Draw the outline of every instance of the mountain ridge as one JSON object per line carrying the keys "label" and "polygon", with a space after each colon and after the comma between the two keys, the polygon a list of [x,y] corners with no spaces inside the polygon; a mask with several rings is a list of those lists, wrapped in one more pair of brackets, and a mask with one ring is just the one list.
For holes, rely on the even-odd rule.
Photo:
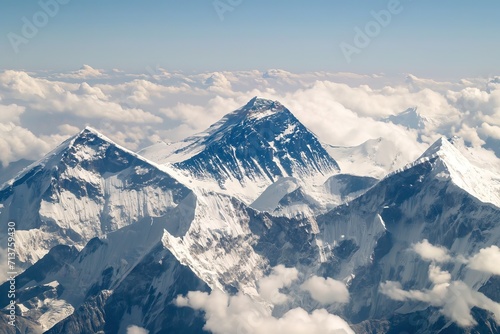
{"label": "mountain ridge", "polygon": [[[160,164],[169,164],[194,179],[214,183],[214,190],[223,191],[234,189],[229,194],[237,197],[247,203],[251,203],[271,184],[281,177],[319,178],[323,181],[329,176],[340,171],[337,163],[325,150],[319,141],[288,109],[278,102],[255,97],[242,107],[228,114],[204,131],[181,142],[168,145],[156,145],[139,153]],[[174,158],[169,163],[169,157]]]}
{"label": "mountain ridge", "polygon": [[[18,221],[18,242],[22,256],[34,255],[31,267],[18,277],[20,318],[28,323],[38,321],[48,333],[89,332],[123,333],[129,325],[141,326],[153,333],[184,332],[202,333],[204,314],[175,306],[174,299],[191,291],[209,292],[218,289],[230,295],[243,293],[260,303],[259,283],[277,264],[297,269],[302,280],[316,275],[323,280],[332,279],[349,290],[349,303],[342,305],[321,305],[328,314],[336,314],[349,321],[361,333],[406,331],[420,333],[434,332],[444,334],[450,322],[458,333],[468,333],[443,315],[439,306],[411,300],[396,300],[381,292],[381,283],[394,282],[403,291],[425,291],[433,286],[428,271],[434,263],[420,258],[414,246],[424,240],[457,259],[440,265],[449,275],[451,283],[462,282],[471,291],[500,301],[493,274],[472,269],[460,259],[469,259],[488,247],[500,244],[500,207],[495,198],[495,175],[476,167],[445,138],[438,139],[419,158],[379,180],[340,173],[331,159],[324,170],[318,161],[312,170],[320,174],[318,185],[330,192],[330,197],[309,184],[309,174],[292,171],[292,177],[283,166],[282,176],[267,178],[273,169],[267,165],[237,165],[245,158],[252,157],[268,163],[276,156],[234,155],[230,144],[248,142],[243,134],[257,133],[256,152],[281,151],[292,156],[291,150],[298,152],[304,166],[326,152],[317,138],[305,128],[294,138],[298,124],[287,109],[275,101],[256,98],[233,113],[234,122],[228,124],[226,119],[203,137],[208,145],[192,146],[201,150],[182,165],[175,163],[159,164],[120,147],[92,128],[84,129],[0,191],[0,222]],[[218,174],[204,168],[219,159],[229,176],[229,167],[242,168],[243,179],[257,184],[258,178],[243,171],[263,170],[262,197],[245,202],[232,186],[251,187],[235,177],[222,184],[205,183],[193,177],[195,168],[216,180]],[[309,313],[321,306],[302,290],[298,283],[292,286],[286,304],[275,306],[273,316],[277,317],[289,308],[300,307]],[[274,215],[273,207],[288,213],[295,204],[311,215]],[[494,327],[493,315],[472,310],[474,316]],[[425,316],[428,322],[420,328],[411,322],[413,316]],[[348,198],[345,203],[334,203],[333,196]],[[320,204],[312,195],[325,196]],[[326,212],[314,210],[326,203]],[[302,158],[303,152],[316,152]],[[265,127],[269,120],[275,127]],[[5,282],[0,290],[8,288]]]}

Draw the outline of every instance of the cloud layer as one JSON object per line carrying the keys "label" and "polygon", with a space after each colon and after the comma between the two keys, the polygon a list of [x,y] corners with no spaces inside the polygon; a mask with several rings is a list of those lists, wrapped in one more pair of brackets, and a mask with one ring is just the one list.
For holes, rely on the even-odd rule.
{"label": "cloud layer", "polygon": [[[298,271],[294,268],[286,268],[282,266],[273,268],[272,273],[259,281],[259,296],[253,299],[241,293],[231,296],[219,290],[208,293],[196,291],[190,292],[185,296],[179,296],[176,300],[176,305],[180,307],[187,307],[204,311],[206,323],[204,329],[217,334],[238,334],[242,333],[253,334],[269,334],[282,333],[301,334],[305,333],[318,334],[347,334],[354,333],[345,320],[322,309],[314,310],[310,313],[299,307],[293,308],[284,313],[280,318],[272,315],[272,306],[287,302],[289,297],[278,291],[282,288],[290,288],[293,282],[298,279]],[[335,286],[336,291],[340,288]]]}
{"label": "cloud layer", "polygon": [[[397,150],[394,154],[401,154],[408,162],[421,154],[429,144],[441,135],[449,136],[456,135],[463,137],[467,144],[478,149],[491,148],[500,138],[500,85],[497,78],[469,78],[456,82],[444,82],[410,76],[404,77],[387,77],[383,75],[362,75],[350,73],[311,72],[298,74],[276,69],[257,71],[212,72],[189,74],[148,67],[141,73],[128,73],[117,70],[104,70],[85,65],[79,70],[62,73],[46,72],[28,72],[8,70],[0,72],[0,123],[3,127],[0,138],[3,143],[0,160],[4,165],[21,158],[36,159],[56,146],[56,138],[67,138],[71,129],[82,129],[86,124],[106,133],[108,137],[131,149],[136,150],[160,141],[176,141],[203,130],[229,112],[243,105],[254,96],[280,100],[310,129],[324,142],[339,146],[358,145],[367,140],[383,137],[393,142]],[[424,126],[420,129],[414,129],[400,122],[395,123],[386,120],[416,105]],[[33,149],[16,147],[18,140],[8,140],[14,131],[19,133],[16,137],[24,137],[35,143]],[[13,125],[16,131],[9,130]]]}
{"label": "cloud layer", "polygon": [[343,282],[335,280],[331,278],[324,278],[316,276],[313,276],[301,285],[301,289],[308,291],[313,299],[324,305],[327,305],[337,303],[349,303],[349,292],[346,286]]}
{"label": "cloud layer", "polygon": [[417,290],[404,290],[400,282],[388,281],[380,284],[380,292],[397,301],[416,301],[423,302],[438,308],[443,315],[462,327],[469,327],[477,324],[471,313],[472,308],[477,307],[488,311],[492,313],[496,322],[500,325],[500,303],[495,302],[480,292],[473,289],[464,282],[459,280],[453,280],[450,272],[441,269],[436,263],[453,262],[464,264],[471,269],[495,275],[500,275],[498,264],[500,260],[500,249],[496,246],[481,249],[478,253],[467,259],[460,257],[452,257],[446,248],[432,245],[426,240],[413,245],[412,249],[425,260],[432,261],[429,267],[428,278],[432,285],[429,289]]}
{"label": "cloud layer", "polygon": [[127,328],[127,334],[148,334],[149,332],[149,331],[141,327],[133,325],[132,325]]}

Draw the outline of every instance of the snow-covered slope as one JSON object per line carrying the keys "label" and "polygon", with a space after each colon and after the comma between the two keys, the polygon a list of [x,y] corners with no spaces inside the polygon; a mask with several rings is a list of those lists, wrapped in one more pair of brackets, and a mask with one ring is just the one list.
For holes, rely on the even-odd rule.
{"label": "snow-covered slope", "polygon": [[310,184],[295,178],[282,178],[271,185],[249,206],[261,211],[265,211],[277,216],[296,217],[312,217],[330,210],[334,207],[347,202],[362,194],[377,182],[375,178],[359,176],[347,174],[335,174],[327,179],[322,185]]}
{"label": "snow-covered slope", "polygon": [[495,152],[481,148],[473,147],[466,145],[462,137],[453,136],[447,140],[472,164],[481,169],[485,169],[495,173],[500,173],[500,158],[495,155]]}
{"label": "snow-covered slope", "polygon": [[421,163],[421,162],[438,158],[435,163],[434,170],[436,177],[441,177],[445,179],[449,179],[455,184],[483,202],[493,204],[500,208],[500,174],[496,174],[488,170],[482,169],[474,165],[456,148],[446,138],[442,137],[429,148],[415,164]]}
{"label": "snow-covered slope", "polygon": [[[205,284],[188,268],[182,267],[178,260],[162,243],[162,237],[169,229],[174,233],[180,233],[179,222],[183,221],[187,223],[184,229],[189,230],[190,217],[195,209],[195,196],[191,193],[178,206],[162,217],[149,217],[108,234],[102,239],[95,238],[89,241],[82,251],[76,254],[65,246],[59,246],[59,251],[52,250],[47,256],[19,276],[17,288],[19,293],[18,305],[24,305],[22,316],[40,323],[43,330],[47,330],[70,315],[76,310],[80,310],[85,304],[93,302],[95,298],[119,298],[114,294],[126,282],[131,283],[131,276],[135,277],[135,290],[138,291],[137,275],[143,275],[141,280],[153,279],[146,270],[139,271],[145,266],[152,266],[152,276],[163,276],[166,280],[149,281],[158,289],[145,297],[156,298],[160,304],[171,302],[175,291],[186,282],[178,283],[174,277],[183,273],[184,277],[179,279],[194,283],[185,287],[193,289],[202,289]],[[121,321],[115,317],[112,321],[107,322],[108,326],[114,326]],[[49,285],[57,288],[50,290],[43,288]],[[97,327],[107,324],[101,320]],[[103,312],[102,308],[92,312]],[[43,307],[49,303],[51,308]],[[0,288],[7,288],[6,283]],[[114,311],[119,306],[113,305]],[[128,290],[121,293],[132,293]],[[133,298],[140,298],[139,294]],[[2,300],[2,306],[6,303]],[[103,301],[102,306],[107,304]]]}
{"label": "snow-covered slope", "polygon": [[415,159],[407,153],[401,151],[392,141],[382,138],[377,139],[369,140],[357,146],[349,147],[334,146],[326,144],[324,146],[328,152],[338,163],[343,173],[346,173],[361,176],[368,176],[380,179],[384,177],[389,173],[401,168]]}
{"label": "snow-covered slope", "polygon": [[141,151],[140,154],[160,164],[170,163],[186,175],[203,183],[203,188],[221,191],[237,197],[248,204],[253,202],[267,187],[282,177],[295,177],[303,180],[308,178],[310,182],[323,183],[327,177],[340,170],[334,159],[328,154],[314,135],[298,121],[290,111],[278,102],[255,97],[243,107],[229,114],[203,132],[179,143],[159,144]]}
{"label": "snow-covered slope", "polygon": [[418,130],[423,130],[426,126],[429,121],[423,116],[418,112],[418,107],[413,107],[406,110],[399,114],[390,116],[383,121],[388,122],[398,125],[401,125],[408,128]]}
{"label": "snow-covered slope", "polygon": [[10,180],[16,176],[18,174],[25,168],[33,163],[34,161],[23,159],[20,160],[15,162],[10,163],[9,165],[5,167],[2,165],[0,165],[0,188],[2,188],[4,183]]}
{"label": "snow-covered slope", "polygon": [[[18,266],[22,268],[40,259],[53,247],[61,244],[74,245],[81,248],[92,238],[106,234],[138,221],[145,217],[163,215],[176,205],[189,194],[190,190],[143,158],[117,145],[94,130],[88,128],[64,143],[41,160],[33,164],[6,185],[0,192],[0,203],[3,207],[0,214],[0,225],[12,221],[16,223]],[[0,240],[5,241],[6,236],[2,233]]]}
{"label": "snow-covered slope", "polygon": [[[434,332],[443,334],[449,324],[437,310],[424,303],[396,302],[379,291],[380,284],[389,281],[397,281],[404,290],[418,290],[428,288],[431,284],[428,275],[430,262],[422,260],[411,247],[427,238],[431,244],[446,248],[459,259],[469,258],[486,247],[500,244],[500,207],[496,201],[490,178],[485,177],[462,156],[446,139],[442,138],[435,143],[419,160],[391,174],[358,198],[319,217],[318,225],[321,232],[318,236],[325,255],[325,266],[334,278],[350,280],[351,302],[345,312],[345,316],[354,323],[364,321],[364,325],[357,328],[362,333],[369,333],[380,325],[380,321],[389,320],[379,329],[383,333],[405,329],[409,332],[422,333]],[[461,280],[474,291],[481,289],[491,278],[491,274],[476,271],[466,267],[464,260],[450,261],[445,266],[452,280]],[[412,321],[422,309],[426,311],[426,327]],[[490,292],[487,297],[498,300],[500,295]],[[465,333],[460,329],[455,327],[456,333]]]}
{"label": "snow-covered slope", "polygon": [[[226,195],[214,193],[192,193],[164,216],[147,218],[110,233],[103,239],[94,238],[77,255],[67,247],[58,252],[67,254],[53,264],[54,250],[19,277],[18,289],[19,293],[18,304],[23,306],[23,316],[31,321],[38,321],[45,331],[61,321],[49,333],[64,333],[67,329],[82,328],[122,333],[128,325],[137,324],[155,332],[167,332],[168,324],[177,332],[186,327],[194,319],[192,314],[183,318],[175,318],[178,323],[172,322],[172,318],[185,312],[175,308],[171,303],[177,294],[193,290],[221,289],[225,291],[241,291],[256,297],[256,283],[273,264],[284,263],[290,266],[300,266],[299,260],[305,263],[318,263],[319,254],[313,240],[313,224],[307,220],[289,220],[258,213],[237,200]],[[301,244],[301,252],[297,253],[292,249]],[[0,299],[2,307],[8,301]],[[52,309],[43,306],[51,303]],[[8,288],[7,282],[0,289]],[[73,313],[66,321],[62,319]]]}

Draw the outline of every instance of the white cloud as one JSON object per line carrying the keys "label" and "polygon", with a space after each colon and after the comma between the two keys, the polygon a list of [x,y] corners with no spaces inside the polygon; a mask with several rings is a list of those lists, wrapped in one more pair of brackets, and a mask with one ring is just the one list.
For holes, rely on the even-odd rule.
{"label": "white cloud", "polygon": [[[190,292],[185,296],[178,296],[175,304],[180,307],[187,307],[203,311],[206,321],[204,329],[216,334],[236,334],[240,333],[257,334],[273,334],[280,333],[301,334],[305,333],[316,334],[347,334],[354,333],[345,320],[322,309],[315,310],[310,313],[301,308],[293,308],[279,317],[272,316],[272,309],[269,305],[255,300],[241,293],[231,297],[219,290],[215,290],[210,293],[200,292]],[[282,266],[274,267],[271,275],[260,280],[259,285],[259,297],[266,300],[275,300],[279,305],[285,300],[281,296],[276,299],[276,293],[280,287],[288,286],[297,279],[298,271],[294,268],[286,268]]]}
{"label": "white cloud", "polygon": [[492,125],[489,124],[485,122],[484,121],[481,125],[481,127],[479,130],[480,133],[484,135],[484,137],[491,137],[496,139],[500,139],[500,126]]}
{"label": "white cloud", "polygon": [[446,271],[442,271],[438,266],[434,265],[430,265],[429,270],[429,277],[430,281],[436,285],[445,284],[450,282],[451,280],[451,275],[450,273]]}
{"label": "white cloud", "polygon": [[500,248],[495,245],[482,249],[468,260],[468,267],[472,269],[493,274],[496,275],[500,275]]}
{"label": "white cloud", "polygon": [[[380,284],[380,291],[391,299],[399,301],[406,301],[413,300],[427,303],[432,306],[440,308],[441,313],[462,327],[467,327],[477,324],[470,311],[474,306],[492,312],[496,321],[500,326],[500,304],[493,301],[480,292],[474,290],[465,283],[459,280],[453,281],[450,272],[441,270],[436,264],[430,264],[428,276],[432,284],[431,289],[417,290],[404,290],[399,282],[388,281]],[[446,248],[432,245],[426,239],[413,245],[412,249],[424,259],[436,262],[454,262],[466,264],[468,268],[500,276],[500,270],[498,266],[500,262],[500,248],[494,245],[480,250],[477,254],[469,258],[459,257],[453,258]]]}
{"label": "white cloud", "polygon": [[229,296],[217,290],[210,293],[198,292],[189,292],[186,297],[178,297],[175,304],[180,307],[188,307],[205,312],[206,323],[204,329],[216,334],[236,334],[240,333],[255,334],[273,334],[280,333],[301,334],[305,333],[316,334],[343,334],[354,333],[343,319],[322,309],[309,313],[301,308],[296,308],[287,312],[280,318],[273,317],[270,309],[254,301],[248,296],[241,294],[234,296]]}
{"label": "white cloud", "polygon": [[77,91],[75,92],[79,95],[85,95],[94,96],[99,99],[102,100],[108,100],[108,96],[104,94],[102,90],[98,87],[93,87],[88,84],[88,83],[84,82],[79,85],[79,86]]}
{"label": "white cloud", "polygon": [[331,278],[324,278],[316,276],[313,276],[306,281],[301,285],[301,289],[307,291],[311,294],[312,298],[317,301],[324,305],[332,304],[337,303],[345,303],[349,302],[349,292],[346,286],[343,282],[335,280]]}
{"label": "white cloud", "polygon": [[[7,106],[0,106],[0,123],[14,122],[40,138],[42,134],[65,135],[70,131],[57,128],[65,123],[82,129],[86,124],[107,131],[106,135],[131,149],[141,148],[150,144],[152,138],[168,141],[179,140],[203,130],[226,114],[240,107],[255,95],[280,101],[324,142],[339,146],[356,146],[368,140],[382,137],[394,143],[398,161],[409,162],[418,157],[437,136],[461,135],[478,150],[488,137],[497,139],[500,135],[500,92],[493,80],[467,78],[457,83],[443,82],[410,76],[405,84],[403,78],[391,78],[384,75],[371,75],[348,73],[311,72],[298,74],[281,70],[218,72],[187,74],[179,72],[167,72],[159,67],[147,70],[148,74],[140,75],[114,71],[107,72],[86,66],[76,71],[54,74],[8,71],[0,72],[0,101]],[[411,106],[417,106],[420,113],[427,121],[425,129],[418,131],[380,121],[385,117],[402,112]],[[42,119],[45,114],[52,121],[41,129],[29,122],[29,115],[35,113]],[[147,128],[135,132],[138,127]]]}
{"label": "white cloud", "polygon": [[82,129],[79,128],[69,124],[62,124],[57,127],[60,133],[64,135],[72,136],[75,135],[81,131]]}
{"label": "white cloud", "polygon": [[447,272],[441,270],[438,266],[431,265],[429,269],[429,278],[433,284],[432,289],[416,290],[404,290],[399,282],[388,281],[381,284],[380,288],[380,292],[397,301],[406,301],[411,300],[423,302],[439,308],[442,314],[462,327],[467,327],[477,324],[471,313],[472,307],[477,307],[492,312],[498,325],[500,325],[500,304],[493,301],[481,293],[473,290],[462,281],[451,281],[451,275]]}
{"label": "white cloud", "polygon": [[20,116],[24,113],[26,108],[22,106],[20,106],[16,104],[6,105],[1,105],[0,103],[0,123],[8,123],[10,122],[18,124],[20,123]]}
{"label": "white cloud", "polygon": [[61,142],[67,138],[67,136],[53,135],[55,136],[40,136],[38,137],[28,130],[13,123],[0,123],[0,160],[4,166],[10,163],[24,158],[35,159],[41,158],[44,152],[47,152],[56,147]]}
{"label": "white cloud", "polygon": [[105,72],[104,70],[96,69],[92,67],[89,65],[84,64],[79,70],[70,72],[68,73],[62,73],[56,76],[60,78],[81,79],[86,79],[100,77],[105,76]]}
{"label": "white cloud", "polygon": [[148,334],[149,332],[149,331],[141,327],[135,326],[136,325],[132,325],[128,327],[127,328],[127,334]]}
{"label": "white cloud", "polygon": [[248,101],[242,102],[245,100],[236,100],[233,98],[226,98],[216,97],[211,99],[204,105],[198,105],[187,103],[178,103],[174,106],[167,108],[161,108],[160,111],[162,115],[170,120],[182,123],[168,132],[168,138],[164,139],[177,140],[181,140],[196,133],[204,130],[228,113],[240,107]]}
{"label": "white cloud", "polygon": [[[438,263],[453,262],[466,264],[468,268],[479,271],[495,275],[500,275],[500,266],[498,265],[500,262],[500,248],[495,245],[485,248],[480,249],[479,252],[472,256],[467,258],[462,256],[454,257],[451,256],[446,248],[439,246],[435,246],[429,243],[427,239],[412,245],[412,250],[416,252],[422,259]],[[434,281],[431,277],[439,277],[438,273],[430,270],[430,278]]]}
{"label": "white cloud", "polygon": [[428,239],[424,239],[424,240],[420,242],[413,245],[412,249],[425,260],[440,262],[447,262],[452,260],[452,258],[449,254],[447,249],[443,247],[439,246],[435,246],[429,243]]}
{"label": "white cloud", "polygon": [[280,289],[291,286],[292,282],[298,279],[298,273],[297,269],[293,268],[286,268],[282,265],[277,265],[279,266],[274,267],[271,274],[261,279],[258,283],[258,287],[259,295],[265,300],[271,303],[276,305],[285,303],[288,299],[286,295],[280,292]]}
{"label": "white cloud", "polygon": [[204,82],[204,84],[209,87],[207,88],[211,91],[225,95],[230,95],[232,92],[232,86],[230,81],[226,78],[224,74],[217,72],[213,72]]}
{"label": "white cloud", "polygon": [[19,71],[8,70],[0,74],[0,87],[4,94],[14,97],[22,99],[30,96],[36,96],[40,98],[46,98],[46,89],[45,85],[50,84],[50,81],[42,79],[36,79],[30,76],[28,73]]}
{"label": "white cloud", "polygon": [[136,108],[127,108],[114,101],[108,101],[108,96],[106,96],[100,88],[93,87],[85,82],[77,85],[58,82],[33,77],[24,72],[12,71],[7,71],[0,74],[0,88],[4,89],[8,97],[16,99],[20,103],[26,103],[25,107],[41,112],[50,114],[57,113],[63,113],[79,117],[83,119],[108,119],[116,122],[125,123],[162,123],[163,120],[149,112]]}
{"label": "white cloud", "polygon": [[453,134],[462,138],[467,142],[469,142],[472,146],[476,147],[480,147],[485,144],[485,141],[481,139],[481,138],[478,132],[477,128],[473,128],[469,126],[466,124],[462,124],[459,130],[454,132]]}

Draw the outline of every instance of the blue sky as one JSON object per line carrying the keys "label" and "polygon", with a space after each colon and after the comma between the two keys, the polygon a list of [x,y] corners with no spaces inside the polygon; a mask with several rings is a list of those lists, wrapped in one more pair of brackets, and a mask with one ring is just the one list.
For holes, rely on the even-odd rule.
{"label": "blue sky", "polygon": [[133,71],[142,71],[148,66],[160,66],[170,70],[197,71],[259,69],[279,68],[297,72],[316,70],[345,71],[360,73],[407,73],[436,78],[492,75],[499,68],[500,46],[498,34],[500,27],[498,16],[500,5],[498,1],[428,0],[400,0],[401,12],[390,16],[392,21],[370,40],[370,44],[352,55],[350,64],[346,60],[339,45],[344,42],[354,46],[355,26],[363,30],[366,24],[374,20],[370,12],[387,9],[389,1],[275,0],[243,0],[240,5],[232,6],[238,0],[219,0],[235,8],[224,13],[222,21],[215,8],[213,0],[145,0],[141,1],[121,0],[71,0],[60,7],[58,13],[39,28],[35,36],[18,45],[19,52],[15,53],[9,38],[9,33],[23,37],[23,17],[33,23],[33,16],[42,10],[38,1],[3,0],[0,5],[0,68],[39,70],[66,70],[78,68],[84,63],[99,68],[118,68]]}

